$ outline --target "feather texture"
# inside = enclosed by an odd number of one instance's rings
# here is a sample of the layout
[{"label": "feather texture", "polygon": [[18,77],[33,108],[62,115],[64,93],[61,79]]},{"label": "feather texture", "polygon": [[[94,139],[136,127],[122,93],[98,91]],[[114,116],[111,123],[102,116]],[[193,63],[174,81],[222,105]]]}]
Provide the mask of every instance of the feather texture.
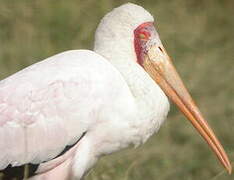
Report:
[{"label": "feather texture", "polygon": [[[105,103],[105,96],[115,96],[117,86],[121,85],[125,83],[117,70],[107,61],[102,57],[91,51],[85,50],[74,50],[65,52],[54,56],[31,66],[5,79],[0,82],[0,169],[4,169],[9,164],[16,166],[29,162],[34,163],[39,163],[53,158],[61,152],[65,146],[74,143],[96,121],[98,117],[97,113],[100,105]],[[114,88],[106,88],[112,86]]]}]

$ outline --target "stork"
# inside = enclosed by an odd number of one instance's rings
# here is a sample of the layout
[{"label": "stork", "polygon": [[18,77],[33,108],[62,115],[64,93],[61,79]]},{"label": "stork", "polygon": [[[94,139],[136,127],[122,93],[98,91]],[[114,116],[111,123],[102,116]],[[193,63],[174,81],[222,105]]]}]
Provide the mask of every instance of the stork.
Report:
[{"label": "stork", "polygon": [[[169,110],[168,96],[178,107],[206,141],[227,171],[231,173],[232,168],[228,158],[222,146],[205,120],[186,89],[172,64],[172,62],[165,49],[154,26],[154,19],[151,14],[141,7],[130,2],[110,11],[101,21],[96,31],[93,51],[87,50],[72,50],[60,53],[30,66],[14,74],[0,82],[0,169],[5,177],[15,176],[14,171],[18,171],[21,177],[26,176],[33,180],[62,180],[69,179],[78,180],[83,178],[101,156],[109,154],[125,148],[131,145],[137,146],[145,142],[153,133],[157,132],[164,121]],[[21,171],[25,166],[29,167],[29,172]]]}]

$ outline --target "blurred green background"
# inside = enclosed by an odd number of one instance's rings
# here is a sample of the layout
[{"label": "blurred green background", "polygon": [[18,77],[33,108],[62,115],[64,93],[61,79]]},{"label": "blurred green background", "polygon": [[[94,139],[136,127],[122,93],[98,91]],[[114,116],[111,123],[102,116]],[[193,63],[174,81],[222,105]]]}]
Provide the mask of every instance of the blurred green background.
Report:
[{"label": "blurred green background", "polygon": [[[156,27],[167,50],[174,60],[176,66],[188,88],[210,124],[223,144],[232,161],[234,161],[234,67],[234,0],[179,0],[175,1],[169,0],[145,0],[143,1],[130,1],[141,5],[152,13],[156,20]],[[1,0],[0,5],[0,78],[2,79],[19,70],[44,58],[69,49],[92,49],[95,30],[101,18],[113,8],[127,2],[123,0],[66,0]],[[151,137],[147,143],[136,149],[128,149],[110,156],[102,158],[94,169],[89,174],[86,180],[140,180],[144,179],[151,180],[229,180],[234,179],[234,175],[228,176],[202,139],[176,108],[172,106],[167,120],[158,133]]]}]

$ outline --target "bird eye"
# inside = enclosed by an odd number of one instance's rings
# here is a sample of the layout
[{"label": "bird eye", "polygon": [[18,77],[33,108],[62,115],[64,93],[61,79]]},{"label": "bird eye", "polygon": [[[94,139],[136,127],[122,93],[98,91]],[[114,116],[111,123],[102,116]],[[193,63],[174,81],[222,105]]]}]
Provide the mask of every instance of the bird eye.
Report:
[{"label": "bird eye", "polygon": [[140,39],[146,39],[146,35],[142,33],[140,33],[139,36]]}]

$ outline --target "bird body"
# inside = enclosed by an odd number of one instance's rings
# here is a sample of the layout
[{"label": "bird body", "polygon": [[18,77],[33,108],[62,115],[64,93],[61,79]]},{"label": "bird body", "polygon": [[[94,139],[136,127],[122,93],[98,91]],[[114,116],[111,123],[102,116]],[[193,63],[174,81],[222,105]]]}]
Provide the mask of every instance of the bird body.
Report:
[{"label": "bird body", "polygon": [[[98,156],[111,153],[115,151],[126,147],[130,144],[138,145],[145,141],[150,135],[158,129],[165,118],[169,107],[167,98],[161,90],[144,71],[139,75],[140,68],[136,67],[136,72],[132,66],[139,66],[135,63],[123,69],[130,71],[127,77],[123,77],[121,73],[108,61],[103,57],[92,51],[86,50],[74,50],[61,53],[31,66],[1,81],[0,86],[0,98],[1,102],[0,106],[1,128],[0,142],[5,143],[0,147],[3,149],[0,155],[1,169],[3,169],[8,165],[19,166],[30,162],[36,164],[51,160],[58,155],[67,145],[71,145],[79,139],[84,132],[87,140],[89,136],[93,148],[99,150],[92,156]],[[3,150],[7,147],[10,151]],[[131,85],[127,83],[131,81]]]},{"label": "bird body", "polygon": [[[95,36],[94,51],[86,50],[75,50],[63,52],[28,67],[1,81],[0,88],[0,170],[11,167],[15,167],[27,164],[39,164],[33,179],[37,180],[44,179],[48,180],[81,179],[102,155],[106,155],[127,147],[132,144],[136,146],[146,141],[153,133],[157,131],[165,119],[169,109],[168,96],[181,108],[183,112],[208,142],[226,168],[230,170],[230,165],[225,153],[199,112],[172,66],[153,24],[154,19],[146,10],[139,6],[129,3],[113,10],[104,17],[98,27]],[[69,146],[69,150],[64,150]]]}]

